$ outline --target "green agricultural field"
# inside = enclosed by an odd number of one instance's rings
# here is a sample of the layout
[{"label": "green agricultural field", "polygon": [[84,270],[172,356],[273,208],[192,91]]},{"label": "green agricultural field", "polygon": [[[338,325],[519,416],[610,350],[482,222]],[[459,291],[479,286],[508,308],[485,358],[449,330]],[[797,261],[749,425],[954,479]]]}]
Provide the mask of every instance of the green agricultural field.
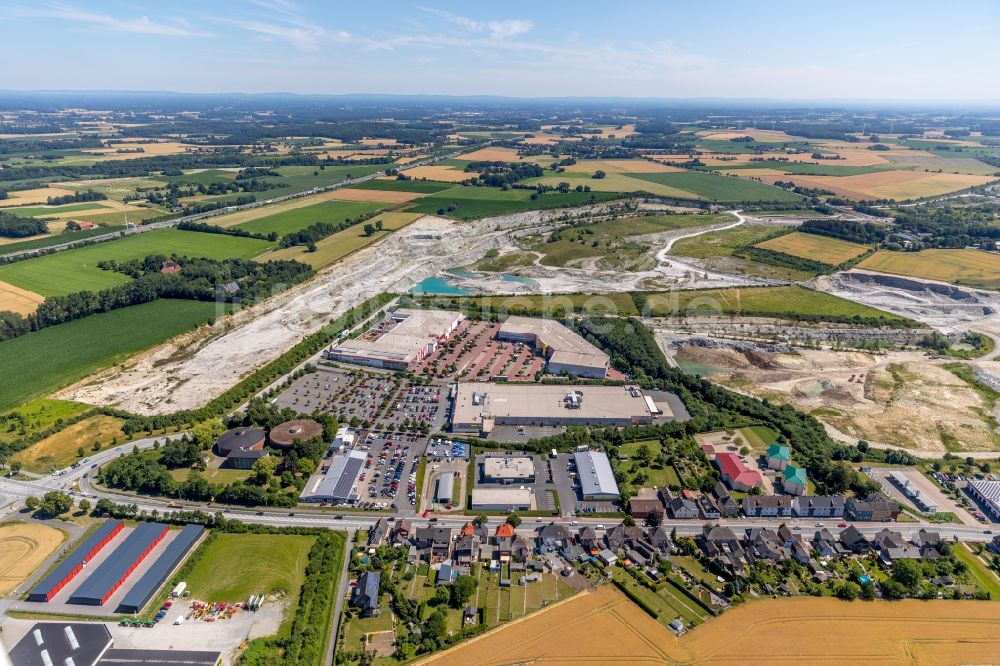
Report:
[{"label": "green agricultural field", "polygon": [[285,195],[318,187],[323,187],[344,181],[349,177],[358,178],[391,168],[392,164],[359,164],[351,165],[326,166],[324,169],[319,166],[291,166],[279,167],[275,169],[281,175],[277,177],[265,177],[260,180],[286,186],[272,191],[276,195]]},{"label": "green agricultural field", "polygon": [[110,210],[99,202],[87,202],[76,204],[68,204],[60,206],[25,206],[0,209],[8,213],[23,217],[45,217],[57,213],[88,211],[106,211]]},{"label": "green agricultural field", "polygon": [[432,194],[455,188],[454,184],[432,181],[410,180],[392,180],[372,179],[374,180],[365,181],[354,186],[354,189],[358,189],[408,192]]},{"label": "green agricultural field", "polygon": [[878,319],[891,322],[903,322],[908,321],[903,317],[818,291],[798,286],[776,286],[769,287],[687,290],[658,294],[650,294],[647,298],[647,305],[654,316],[672,316],[679,313],[703,316],[717,314],[724,316],[771,316],[808,317],[821,319],[855,318]]},{"label": "green agricultural field", "polygon": [[259,234],[268,234],[274,231],[280,235],[299,231],[311,225],[321,222],[338,223],[384,208],[386,204],[363,202],[335,201],[325,201],[314,205],[293,209],[240,224],[236,228]]},{"label": "green agricultural field", "polygon": [[629,174],[611,173],[600,179],[594,179],[590,173],[568,171],[563,173],[552,175],[548,175],[523,181],[527,185],[543,184],[556,187],[562,182],[569,182],[574,188],[578,185],[585,185],[590,187],[592,191],[624,193],[643,192],[669,198],[690,199],[701,200],[701,197],[687,190],[640,178],[643,174]]},{"label": "green agricultural field", "polygon": [[0,444],[10,443],[33,433],[44,430],[66,420],[77,416],[91,409],[90,405],[75,402],[43,398],[39,398],[20,405],[15,409],[0,413],[0,423],[6,424],[0,431]]},{"label": "green agricultural field", "polygon": [[242,602],[255,593],[281,592],[285,594],[291,608],[295,608],[304,579],[309,552],[316,538],[308,535],[242,534],[219,533],[212,542],[203,547],[200,558],[189,574],[186,581],[193,597],[205,601]]},{"label": "green agricultural field", "polygon": [[768,446],[776,441],[778,436],[777,432],[765,426],[751,426],[738,430],[739,434],[750,448],[756,451],[762,451],[766,450]]},{"label": "green agricultural field", "polygon": [[371,220],[370,223],[383,222],[382,231],[377,231],[371,236],[365,236],[363,225],[355,225],[316,242],[316,252],[310,252],[303,245],[279,249],[260,257],[261,261],[293,259],[308,264],[317,270],[329,265],[393,232],[402,228],[419,218],[421,214],[390,211],[381,214]]},{"label": "green agricultural field", "polygon": [[968,565],[969,571],[973,579],[984,589],[989,592],[993,600],[1000,600],[1000,579],[996,573],[988,568],[984,562],[970,550],[966,544],[956,544],[954,547],[954,553],[958,559]]},{"label": "green agricultural field", "polygon": [[[564,206],[580,206],[613,198],[615,194],[598,192],[561,194],[557,192],[548,192],[540,196],[535,200],[531,200],[532,191],[515,189],[504,191],[498,188],[478,187],[464,187],[454,189],[442,194],[425,197],[405,210],[426,214],[436,214],[440,211],[447,217],[458,219],[474,219],[523,211],[556,208]],[[449,212],[445,209],[454,204],[456,209]]]},{"label": "green agricultural field", "polygon": [[804,201],[800,195],[754,181],[696,171],[634,174],[630,177],[661,184],[691,192],[698,196],[717,202],[767,201],[794,202]]},{"label": "green agricultural field", "polygon": [[216,304],[207,302],[165,299],[103,313],[29,333],[0,343],[0,365],[3,369],[4,381],[0,383],[0,410],[10,409],[70,384],[96,371],[119,362],[127,357],[212,320],[216,314]]},{"label": "green agricultural field", "polygon": [[237,175],[235,171],[219,169],[207,169],[202,171],[192,172],[188,172],[178,176],[160,176],[156,177],[168,183],[179,183],[199,185],[208,185],[212,183],[220,182],[233,181]]},{"label": "green agricultural field", "polygon": [[127,282],[129,278],[122,274],[97,268],[97,263],[105,259],[126,260],[143,258],[151,254],[178,255],[216,259],[236,258],[251,259],[273,247],[273,243],[263,240],[172,229],[160,229],[112,241],[65,251],[26,260],[0,267],[0,280],[45,296],[63,295],[86,290],[95,291]]},{"label": "green agricultural field", "polygon": [[856,258],[870,250],[869,246],[820,235],[800,232],[792,232],[760,243],[755,246],[768,250],[823,263],[832,266],[837,266]]}]

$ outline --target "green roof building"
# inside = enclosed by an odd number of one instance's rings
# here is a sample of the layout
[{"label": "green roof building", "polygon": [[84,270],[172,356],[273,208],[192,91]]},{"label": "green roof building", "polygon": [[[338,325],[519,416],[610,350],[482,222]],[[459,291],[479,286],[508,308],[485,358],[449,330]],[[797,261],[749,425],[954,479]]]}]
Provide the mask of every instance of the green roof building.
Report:
[{"label": "green roof building", "polygon": [[790,459],[790,448],[773,442],[769,447],[766,454],[768,468],[775,470],[783,470],[788,466]]},{"label": "green roof building", "polygon": [[784,471],[783,478],[783,488],[785,493],[796,495],[805,495],[807,484],[807,471],[802,467],[797,467],[793,465],[787,465]]}]

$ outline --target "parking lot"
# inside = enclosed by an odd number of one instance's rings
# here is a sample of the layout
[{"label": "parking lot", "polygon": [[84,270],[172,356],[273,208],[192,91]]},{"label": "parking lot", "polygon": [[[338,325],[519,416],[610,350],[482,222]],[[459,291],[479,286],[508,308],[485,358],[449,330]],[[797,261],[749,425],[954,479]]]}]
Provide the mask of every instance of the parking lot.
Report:
[{"label": "parking lot", "polygon": [[939,487],[915,468],[885,468],[873,467],[869,474],[878,481],[887,494],[895,500],[908,506],[915,507],[915,501],[907,497],[900,487],[889,478],[890,473],[896,473],[901,475],[910,482],[910,487],[918,490],[925,500],[937,506],[937,512],[953,512],[961,522],[974,527],[980,523],[965,509],[944,494]]},{"label": "parking lot", "polygon": [[275,399],[275,404],[308,414],[316,410],[333,414],[341,422],[364,428],[387,429],[396,431],[427,432],[442,430],[446,424],[448,411],[447,386],[442,383],[431,385],[414,384],[400,375],[356,369],[319,368],[316,372],[299,378]]},{"label": "parking lot", "polygon": [[358,449],[368,452],[368,456],[357,483],[359,501],[358,508],[377,510],[391,508],[394,504],[398,510],[416,510],[416,478],[419,462],[419,454],[423,444],[423,438],[416,435],[405,435],[376,431],[360,431]]},{"label": "parking lot", "polygon": [[422,375],[429,375],[439,378],[455,378],[477,381],[486,381],[492,378],[527,382],[535,380],[536,375],[545,368],[545,359],[535,355],[531,347],[525,344],[498,341],[493,339],[500,328],[500,324],[463,320],[451,340],[422,362],[416,372]]},{"label": "parking lot", "polygon": [[[552,480],[550,468],[547,459],[536,454],[514,450],[506,451],[486,451],[476,455],[475,472],[476,476],[475,483],[477,487],[518,487],[523,486],[531,489],[535,502],[535,509],[539,511],[554,511],[556,507],[556,498],[557,489]],[[528,457],[532,459],[534,471],[534,482],[517,481],[507,484],[503,484],[495,482],[485,482],[481,475],[482,463],[488,457],[497,457],[499,456]],[[558,502],[562,503],[562,498],[560,494]]]}]

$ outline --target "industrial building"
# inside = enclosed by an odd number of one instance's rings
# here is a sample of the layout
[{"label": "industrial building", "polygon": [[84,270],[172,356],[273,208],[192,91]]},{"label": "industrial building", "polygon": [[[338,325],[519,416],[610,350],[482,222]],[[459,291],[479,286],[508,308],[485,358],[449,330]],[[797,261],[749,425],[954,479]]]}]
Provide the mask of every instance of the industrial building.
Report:
[{"label": "industrial building", "polygon": [[538,425],[542,426],[581,425],[625,426],[651,423],[654,418],[645,395],[636,387],[608,386],[577,386],[506,384],[483,382],[459,383],[456,391],[452,416],[452,431],[457,432],[474,433],[488,436],[497,425]]},{"label": "industrial building", "polygon": [[602,379],[606,377],[609,366],[609,357],[578,334],[557,321],[545,319],[515,316],[511,316],[502,325],[496,337],[499,340],[525,343],[531,345],[538,353],[546,358],[548,372],[555,374],[563,373],[576,376]]},{"label": "industrial building", "polygon": [[438,310],[422,310],[400,309],[358,338],[340,341],[326,351],[325,357],[331,360],[399,371],[411,370],[426,357],[431,354],[450,336],[464,317],[461,313]]},{"label": "industrial building", "polygon": [[489,488],[478,488],[472,489],[472,510],[500,511],[527,511],[532,509],[532,494],[530,488],[500,487],[493,487]]},{"label": "industrial building", "polygon": [[94,623],[38,622],[34,624],[28,632],[10,651],[10,661],[17,666],[133,666],[146,665],[167,666],[216,666],[222,663],[222,654],[218,651],[123,649],[114,647],[114,642],[106,623]]},{"label": "industrial building", "polygon": [[295,441],[307,441],[323,436],[323,426],[317,421],[310,419],[296,419],[279,424],[271,429],[268,436],[272,446],[285,450],[290,450]]},{"label": "industrial building", "polygon": [[269,454],[264,449],[267,434],[261,428],[241,427],[225,431],[217,440],[214,447],[217,455],[226,458],[226,464],[232,468],[241,469],[250,469],[255,461]]},{"label": "industrial building", "polygon": [[443,504],[450,504],[453,500],[453,487],[455,475],[454,472],[448,471],[440,474],[437,478],[437,483],[435,495],[436,501]]},{"label": "industrial building", "polygon": [[135,527],[122,544],[115,549],[109,556],[70,596],[69,604],[103,605],[125,581],[134,570],[168,533],[167,525],[156,523],[141,523]]},{"label": "industrial building", "polygon": [[42,602],[49,601],[83,569],[84,565],[96,556],[123,529],[124,525],[121,520],[111,520],[103,523],[74,549],[63,561],[36,585],[28,596],[28,600]]},{"label": "industrial building", "polygon": [[481,481],[485,483],[498,483],[502,484],[523,483],[533,483],[535,479],[535,472],[533,460],[528,456],[487,456],[481,464]]},{"label": "industrial building", "polygon": [[593,451],[589,449],[575,452],[574,457],[582,496],[584,500],[616,500],[621,496],[607,455],[602,451]]},{"label": "industrial building", "polygon": [[200,525],[189,524],[179,531],[152,565],[126,594],[119,604],[118,612],[133,613],[139,613],[191,550],[204,533],[206,529]]},{"label": "industrial building", "polygon": [[310,480],[300,497],[301,502],[327,502],[333,504],[354,504],[358,498],[354,491],[355,484],[367,458],[365,451],[352,450],[344,454],[333,456],[329,466],[323,475]]},{"label": "industrial building", "polygon": [[984,512],[994,521],[1000,521],[1000,481],[976,480],[975,479],[968,482],[967,489],[970,494],[981,503]]}]

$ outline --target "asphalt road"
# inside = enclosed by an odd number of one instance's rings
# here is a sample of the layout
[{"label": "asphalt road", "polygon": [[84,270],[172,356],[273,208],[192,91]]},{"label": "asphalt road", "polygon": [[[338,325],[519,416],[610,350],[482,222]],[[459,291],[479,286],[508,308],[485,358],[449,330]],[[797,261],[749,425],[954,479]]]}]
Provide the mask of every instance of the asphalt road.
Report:
[{"label": "asphalt road", "polygon": [[[172,511],[170,504],[176,501],[115,493],[95,487],[89,477],[93,464],[102,465],[136,447],[140,449],[151,448],[155,439],[162,441],[169,437],[146,438],[105,450],[90,457],[89,462],[76,469],[69,469],[32,480],[16,480],[0,477],[0,493],[17,499],[0,509],[0,517],[19,511],[26,496],[39,497],[51,490],[63,490],[78,500],[86,497],[91,500],[105,498],[119,503],[136,504],[140,510]],[[369,512],[338,512],[336,508],[252,509],[179,501],[184,509],[223,513],[227,518],[250,523],[289,526],[321,527],[349,531],[369,529],[379,517],[392,514]],[[941,524],[925,522],[889,523],[861,523],[853,523],[865,536],[871,536],[888,527],[908,537],[922,528],[938,532],[943,538],[985,542],[994,538],[989,528],[952,524]],[[820,520],[791,518],[783,519],[756,519],[739,518],[713,521],[737,530],[759,527],[778,527],[782,522],[807,534],[821,526],[837,532],[841,519]],[[605,518],[563,517],[559,518],[525,518],[521,529],[530,530],[552,520],[568,525],[602,524],[609,527],[616,524],[616,520]],[[436,525],[457,528],[469,520],[468,515],[443,515],[411,518],[414,526]],[[704,521],[666,519],[663,524],[682,535],[691,536],[700,533]],[[500,525],[504,517],[492,517],[490,525]],[[182,432],[168,438],[181,437]]]}]

